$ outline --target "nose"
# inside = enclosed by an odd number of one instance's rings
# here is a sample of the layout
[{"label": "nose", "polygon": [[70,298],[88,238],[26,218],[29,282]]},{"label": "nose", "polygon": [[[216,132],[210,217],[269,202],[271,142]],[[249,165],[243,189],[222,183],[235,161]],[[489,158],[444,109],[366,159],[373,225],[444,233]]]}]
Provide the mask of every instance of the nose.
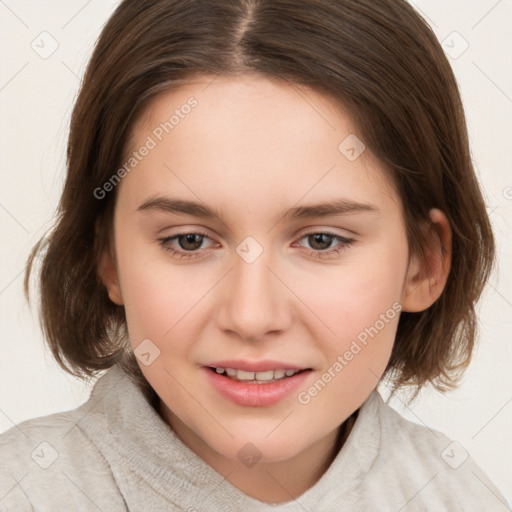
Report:
[{"label": "nose", "polygon": [[292,318],[292,309],[289,303],[291,299],[290,294],[282,281],[286,281],[276,270],[271,268],[265,250],[256,261],[249,263],[236,254],[234,260],[234,266],[227,276],[222,291],[222,296],[217,316],[218,327],[225,332],[234,333],[242,339],[249,341],[257,341],[271,334],[275,335],[286,330],[290,326]]}]

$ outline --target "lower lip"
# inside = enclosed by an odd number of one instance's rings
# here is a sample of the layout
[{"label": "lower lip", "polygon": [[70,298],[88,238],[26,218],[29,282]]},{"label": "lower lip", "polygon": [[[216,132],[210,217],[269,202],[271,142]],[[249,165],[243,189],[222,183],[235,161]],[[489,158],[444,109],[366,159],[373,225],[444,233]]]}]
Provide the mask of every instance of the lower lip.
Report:
[{"label": "lower lip", "polygon": [[304,382],[310,374],[310,370],[303,371],[290,377],[288,377],[266,384],[249,384],[242,381],[236,381],[217,373],[208,368],[201,368],[206,372],[210,381],[216,390],[226,398],[239,405],[253,407],[261,407],[274,405],[288,396]]}]

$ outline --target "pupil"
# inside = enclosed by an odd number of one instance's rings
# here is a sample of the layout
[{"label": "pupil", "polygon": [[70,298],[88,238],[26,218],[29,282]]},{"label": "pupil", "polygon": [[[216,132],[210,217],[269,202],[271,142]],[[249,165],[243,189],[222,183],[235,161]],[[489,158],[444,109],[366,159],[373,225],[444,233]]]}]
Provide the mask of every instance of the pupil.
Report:
[{"label": "pupil", "polygon": [[[201,246],[203,237],[203,235],[195,234],[188,234],[180,237],[180,245],[183,249],[187,250],[193,250],[197,249]],[[187,247],[187,243],[192,245],[192,247]],[[198,237],[198,241],[197,242],[196,237]],[[181,242],[184,241],[184,243]]]},{"label": "pupil", "polygon": [[[329,247],[331,242],[332,236],[327,234],[319,234],[311,235],[311,239],[312,237],[314,241],[312,244],[310,240],[310,242],[312,247],[314,248],[321,249],[325,249]],[[321,246],[323,242],[324,247],[315,247],[315,243],[320,243]],[[323,237],[327,237],[327,242],[323,241]]]}]

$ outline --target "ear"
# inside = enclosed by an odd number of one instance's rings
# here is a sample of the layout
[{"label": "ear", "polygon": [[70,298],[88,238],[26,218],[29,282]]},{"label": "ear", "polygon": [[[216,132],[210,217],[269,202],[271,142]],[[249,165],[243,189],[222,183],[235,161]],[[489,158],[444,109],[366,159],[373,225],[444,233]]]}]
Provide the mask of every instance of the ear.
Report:
[{"label": "ear", "polygon": [[[124,304],[118,275],[115,255],[112,256],[111,252],[115,252],[115,248],[111,251],[109,247],[114,247],[113,235],[108,241],[108,242],[104,240],[103,245],[104,248],[99,259],[98,268],[98,276],[107,290],[110,300],[115,304],[121,306]],[[94,228],[97,242],[101,236],[101,218],[97,218]]]},{"label": "ear", "polygon": [[441,296],[446,284],[451,266],[452,246],[452,232],[447,218],[443,212],[438,209],[431,209],[430,214],[431,223],[428,229],[427,238],[428,242],[425,248],[425,263],[419,257],[413,256],[410,261],[404,286],[402,301],[402,310],[408,312],[419,312],[428,308]]},{"label": "ear", "polygon": [[107,290],[109,297],[115,304],[120,305],[124,304],[122,297],[116,266],[112,257],[108,251],[104,251],[101,257],[98,272],[100,278]]}]

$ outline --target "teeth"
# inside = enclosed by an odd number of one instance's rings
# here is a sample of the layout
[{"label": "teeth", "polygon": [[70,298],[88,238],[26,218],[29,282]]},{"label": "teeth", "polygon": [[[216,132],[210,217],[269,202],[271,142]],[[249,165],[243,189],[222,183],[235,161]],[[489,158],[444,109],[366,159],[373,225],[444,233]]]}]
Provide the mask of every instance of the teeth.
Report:
[{"label": "teeth", "polygon": [[265,381],[272,380],[274,377],[274,371],[270,370],[269,371],[263,372],[256,372],[255,374],[256,380],[261,381]]},{"label": "teeth", "polygon": [[236,376],[239,380],[254,380],[255,372],[247,372],[242,370],[238,370]]},{"label": "teeth", "polygon": [[274,370],[274,378],[276,379],[280,379],[284,377],[285,375],[285,370]]},{"label": "teeth", "polygon": [[268,382],[281,379],[292,376],[299,372],[301,370],[285,369],[271,370],[259,372],[250,372],[241,370],[237,370],[232,368],[216,367],[215,369],[216,373],[224,374],[234,380],[258,382]]}]

